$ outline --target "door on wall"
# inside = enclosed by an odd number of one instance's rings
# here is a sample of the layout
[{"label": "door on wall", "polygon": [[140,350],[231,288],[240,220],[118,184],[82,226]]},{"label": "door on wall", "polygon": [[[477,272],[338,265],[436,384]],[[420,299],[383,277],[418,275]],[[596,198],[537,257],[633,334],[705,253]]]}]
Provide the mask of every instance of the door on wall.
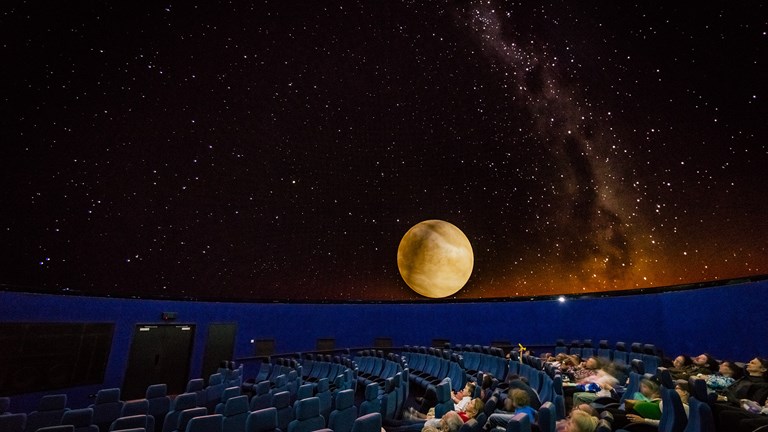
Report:
[{"label": "door on wall", "polygon": [[234,350],[236,330],[236,324],[232,323],[226,323],[222,324],[210,324],[208,327],[208,332],[203,361],[203,378],[207,380],[210,375],[216,372],[221,362],[225,360],[232,360]]},{"label": "door on wall", "polygon": [[123,400],[143,398],[149,385],[163,383],[167,384],[169,394],[179,394],[185,391],[188,379],[195,327],[194,325],[137,325],[134,332],[127,368],[121,394]]}]

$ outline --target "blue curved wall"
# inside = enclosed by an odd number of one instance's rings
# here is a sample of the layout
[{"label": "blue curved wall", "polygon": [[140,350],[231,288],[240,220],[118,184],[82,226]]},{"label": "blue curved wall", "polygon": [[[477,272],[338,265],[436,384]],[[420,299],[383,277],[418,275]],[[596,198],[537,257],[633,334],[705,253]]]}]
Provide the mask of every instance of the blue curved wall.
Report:
[{"label": "blue curved wall", "polygon": [[[557,339],[584,339],[654,343],[668,354],[709,352],[717,357],[745,361],[757,355],[768,356],[768,312],[768,281],[764,281],[691,290],[637,295],[570,299],[562,304],[555,300],[460,303],[360,304],[266,304],[166,301],[64,296],[0,292],[0,320],[6,322],[115,322],[115,332],[104,383],[98,386],[86,386],[68,390],[70,407],[86,406],[90,401],[87,396],[101,388],[121,386],[129,352],[132,333],[136,324],[159,323],[161,311],[178,312],[177,324],[195,324],[197,328],[190,370],[192,377],[200,377],[208,323],[237,323],[235,357],[246,357],[254,354],[250,339],[274,338],[277,352],[313,351],[317,338],[335,337],[337,347],[370,347],[376,337],[391,337],[394,345],[429,345],[434,338],[447,339],[454,343],[489,343],[497,339],[534,345],[551,345]],[[31,411],[36,406],[41,394],[28,394],[13,397],[13,409]]]}]

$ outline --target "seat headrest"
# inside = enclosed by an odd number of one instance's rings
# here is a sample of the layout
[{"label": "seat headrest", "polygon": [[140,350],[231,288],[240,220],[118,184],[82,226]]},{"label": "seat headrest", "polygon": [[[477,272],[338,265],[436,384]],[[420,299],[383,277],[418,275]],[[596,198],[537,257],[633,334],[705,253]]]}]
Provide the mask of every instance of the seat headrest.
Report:
[{"label": "seat headrest", "polygon": [[365,391],[365,400],[366,400],[370,401],[375,399],[378,395],[379,388],[378,384],[374,383],[371,383],[366,386]]},{"label": "seat headrest", "polygon": [[274,407],[279,408],[286,407],[290,405],[290,394],[287,390],[282,392],[279,392],[273,395],[273,400],[272,402]]},{"label": "seat headrest", "polygon": [[150,399],[164,397],[167,395],[167,384],[155,384],[148,386],[146,392],[146,396],[145,394],[146,399]]},{"label": "seat headrest", "polygon": [[329,382],[328,378],[321,378],[317,383],[317,392],[324,392],[329,390]]},{"label": "seat headrest", "polygon": [[120,388],[112,388],[108,389],[103,389],[98,391],[97,394],[95,404],[112,403],[120,401]]},{"label": "seat headrest", "polygon": [[243,413],[249,411],[249,404],[248,397],[244,395],[233,397],[227,400],[225,405],[224,412],[224,416],[232,416]]},{"label": "seat headrest", "polygon": [[299,421],[317,417],[320,415],[320,399],[316,397],[309,398],[297,401],[294,410],[295,418]]},{"label": "seat headrest", "polygon": [[277,409],[273,407],[263,409],[251,412],[246,421],[246,430],[250,432],[270,432],[277,428]]},{"label": "seat headrest", "polygon": [[214,373],[209,376],[209,378],[208,382],[209,386],[218,385],[223,383],[223,375],[220,373]]},{"label": "seat headrest", "polygon": [[354,390],[350,389],[346,389],[348,390],[343,390],[337,393],[335,399],[335,405],[337,410],[342,410],[350,407],[354,405]]},{"label": "seat headrest", "polygon": [[67,400],[67,394],[56,394],[54,395],[47,395],[43,396],[39,403],[38,411],[50,411],[61,410],[66,408]]},{"label": "seat headrest", "polygon": [[75,409],[67,411],[63,415],[61,423],[64,425],[66,424],[73,425],[77,428],[90,426],[93,422],[93,408],[83,408],[81,409]]},{"label": "seat headrest", "polygon": [[263,395],[269,393],[270,389],[270,382],[268,381],[260,381],[256,386],[256,394],[259,395]]},{"label": "seat headrest", "polygon": [[188,409],[195,408],[197,404],[197,397],[195,393],[184,393],[179,395],[174,399],[173,410],[178,411],[182,411]]}]

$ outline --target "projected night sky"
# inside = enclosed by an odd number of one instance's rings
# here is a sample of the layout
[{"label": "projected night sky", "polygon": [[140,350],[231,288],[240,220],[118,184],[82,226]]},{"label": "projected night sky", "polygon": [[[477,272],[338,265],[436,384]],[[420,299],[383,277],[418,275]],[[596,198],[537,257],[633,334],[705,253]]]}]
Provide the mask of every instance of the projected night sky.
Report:
[{"label": "projected night sky", "polygon": [[2,6],[2,91],[1,289],[122,296],[265,301],[429,301],[408,288],[398,272],[397,252],[400,239],[413,225],[432,218],[452,223],[467,236],[474,252],[474,268],[466,286],[450,299],[501,298],[647,288],[768,274],[768,66],[768,9],[759,1],[685,5],[653,3],[559,1],[533,5],[508,2],[282,1],[243,3],[15,2]]}]

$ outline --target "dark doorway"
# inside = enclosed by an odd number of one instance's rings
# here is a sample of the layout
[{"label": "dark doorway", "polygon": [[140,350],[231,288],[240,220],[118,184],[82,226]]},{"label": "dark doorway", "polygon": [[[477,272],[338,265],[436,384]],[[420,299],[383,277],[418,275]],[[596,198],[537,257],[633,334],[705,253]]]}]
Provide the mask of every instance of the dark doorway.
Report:
[{"label": "dark doorway", "polygon": [[221,362],[225,360],[232,360],[234,350],[236,330],[237,330],[236,324],[231,323],[229,324],[210,324],[208,327],[208,332],[203,362],[202,377],[207,380],[210,375],[216,372]]},{"label": "dark doorway", "polygon": [[184,392],[189,376],[190,358],[193,346],[195,325],[138,325],[135,329],[121,396],[123,400],[143,398],[149,385],[161,383],[167,384],[169,394],[179,394]]}]

